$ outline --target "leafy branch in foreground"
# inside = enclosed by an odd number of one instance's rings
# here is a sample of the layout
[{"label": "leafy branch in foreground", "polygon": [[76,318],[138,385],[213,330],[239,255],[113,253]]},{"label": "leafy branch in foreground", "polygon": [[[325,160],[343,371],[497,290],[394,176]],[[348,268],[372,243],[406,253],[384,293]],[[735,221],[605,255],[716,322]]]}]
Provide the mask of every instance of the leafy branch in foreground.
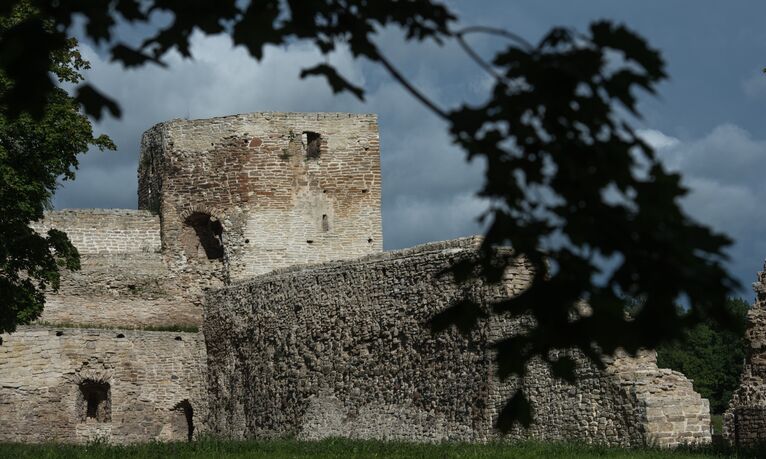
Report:
[{"label": "leafy branch in foreground", "polygon": [[[456,266],[455,276],[478,270],[490,280],[499,280],[506,265],[494,256],[493,246],[508,244],[535,269],[530,287],[518,297],[495,304],[490,312],[463,302],[435,318],[438,329],[454,323],[464,330],[488,313],[532,317],[536,327],[498,343],[498,364],[502,377],[522,377],[531,358],[548,360],[559,377],[572,377],[573,362],[549,357],[559,349],[579,349],[596,363],[619,348],[632,352],[679,337],[686,328],[708,319],[727,325],[726,299],[737,285],[723,267],[728,239],[691,220],[681,209],[678,200],[686,193],[677,174],[667,172],[629,123],[639,115],[635,90],[653,94],[666,75],[664,61],[637,33],[606,21],[594,22],[586,33],[555,27],[536,45],[509,31],[486,27],[453,28],[458,18],[445,6],[433,0],[272,0],[234,1],[114,0],[94,3],[68,0],[29,0],[54,27],[47,28],[34,18],[0,32],[0,68],[11,80],[0,100],[13,113],[41,114],[55,85],[47,75],[51,51],[59,49],[76,16],[83,18],[87,35],[126,67],[160,62],[173,49],[190,58],[191,32],[230,35],[235,45],[245,47],[253,58],[262,59],[266,45],[285,45],[301,40],[311,42],[325,55],[344,45],[355,56],[378,64],[425,106],[448,122],[451,135],[469,158],[484,157],[488,165],[481,195],[491,200],[491,209],[484,217],[489,225],[478,266]],[[425,96],[376,46],[375,37],[385,28],[396,28],[407,41],[456,42],[496,81],[484,104],[444,109]],[[80,87],[77,98],[88,113],[99,118],[104,108],[117,117],[120,109],[112,99],[86,83]],[[302,72],[302,76],[324,76],[335,92],[348,91],[363,99],[363,89],[352,84],[330,64],[320,62]],[[529,421],[529,406],[522,391],[510,400],[498,425],[507,430],[516,420]],[[506,43],[489,61],[469,46],[468,37],[476,33],[491,34]],[[132,23],[148,33],[137,47],[120,42],[114,33],[117,22]],[[645,306],[630,320],[624,313],[624,297],[644,297]],[[590,314],[578,314],[577,304],[584,300],[590,305]],[[169,19],[160,29],[150,19],[157,14]],[[681,315],[674,305],[683,299],[689,311]],[[0,14],[10,11],[16,1],[0,5]],[[39,43],[27,51],[24,43]]]},{"label": "leafy branch in foreground", "polygon": [[[94,138],[89,120],[79,112],[77,103],[62,89],[55,87],[44,95],[45,104],[38,119],[24,113],[11,116],[5,103],[0,105],[0,333],[14,330],[17,324],[28,323],[39,316],[43,308],[46,289],[58,289],[61,269],[79,270],[79,254],[64,233],[55,229],[39,235],[28,224],[41,218],[52,197],[58,178],[72,179],[78,162],[76,155],[87,151],[91,145],[100,148],[115,148],[110,139],[104,136]],[[61,47],[48,53],[46,62],[35,63],[47,79],[49,72],[60,82],[78,83],[81,79],[80,71],[88,67],[76,49],[76,42],[70,39],[56,45]],[[52,25],[35,14],[25,2],[12,11],[0,16],[0,33],[5,39],[5,34],[27,21],[43,24],[49,29]],[[5,67],[0,67],[0,98],[6,96],[17,83]]]}]

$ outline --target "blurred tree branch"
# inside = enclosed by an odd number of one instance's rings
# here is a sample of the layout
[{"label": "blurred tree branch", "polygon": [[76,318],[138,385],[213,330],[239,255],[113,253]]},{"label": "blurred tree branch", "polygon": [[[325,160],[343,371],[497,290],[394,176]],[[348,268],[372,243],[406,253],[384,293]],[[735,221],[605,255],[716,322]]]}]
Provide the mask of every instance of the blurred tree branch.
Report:
[{"label": "blurred tree branch", "polygon": [[[85,35],[111,52],[112,59],[128,67],[160,62],[172,50],[191,58],[190,39],[194,30],[210,35],[225,34],[259,61],[266,46],[308,41],[325,55],[344,45],[352,55],[378,64],[433,113],[447,121],[453,141],[465,151],[468,160],[482,156],[489,164],[480,194],[493,204],[483,218],[489,225],[477,264],[455,267],[454,276],[473,274],[498,282],[508,262],[498,260],[492,247],[508,244],[535,269],[531,286],[517,297],[495,304],[490,312],[461,302],[435,318],[434,329],[443,329],[453,324],[463,329],[493,313],[533,317],[537,327],[498,343],[498,364],[502,377],[523,377],[528,360],[537,357],[549,361],[558,376],[570,378],[572,365],[550,359],[553,350],[577,348],[599,365],[601,356],[622,348],[631,352],[679,337],[684,330],[706,319],[726,324],[730,317],[724,303],[737,284],[722,266],[730,240],[693,221],[678,205],[685,192],[678,174],[668,172],[630,125],[639,114],[635,91],[654,94],[659,83],[666,78],[664,59],[642,37],[625,27],[606,21],[594,22],[586,32],[555,27],[536,44],[503,29],[478,26],[452,30],[458,17],[436,0],[254,0],[250,2],[189,0],[28,0],[40,13],[3,30],[0,36],[0,69],[10,82],[0,101],[10,115],[44,116],[49,97],[58,88],[49,73],[52,54],[63,49],[75,18],[84,18]],[[486,103],[443,109],[413,85],[375,45],[374,37],[385,27],[397,27],[406,41],[456,42],[495,80]],[[119,117],[119,104],[86,82],[79,87],[75,97],[86,113],[98,119],[105,110]],[[363,100],[364,92],[325,62],[301,72],[301,77],[324,76],[334,92],[348,91]],[[478,32],[503,39],[506,45],[488,61],[468,45],[467,36]],[[114,35],[117,22],[141,24],[154,31],[138,46],[125,45]],[[498,427],[508,429],[515,420],[529,421],[529,405],[521,392],[510,400]],[[643,297],[643,308],[630,320],[624,313],[624,297]],[[151,17],[159,12],[173,18],[166,27],[152,29]],[[576,305],[585,300],[593,313],[578,316]],[[8,15],[18,0],[0,5],[0,14]],[[684,299],[690,308],[681,315],[674,305]]]}]

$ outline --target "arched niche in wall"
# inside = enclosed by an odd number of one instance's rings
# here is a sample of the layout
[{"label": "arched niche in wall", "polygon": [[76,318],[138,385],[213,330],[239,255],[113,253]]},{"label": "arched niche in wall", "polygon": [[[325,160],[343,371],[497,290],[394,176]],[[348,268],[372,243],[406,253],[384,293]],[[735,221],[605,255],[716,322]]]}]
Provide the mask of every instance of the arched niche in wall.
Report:
[{"label": "arched niche in wall", "polygon": [[86,422],[90,421],[101,422],[111,422],[111,391],[110,384],[106,382],[93,380],[89,379],[85,379],[78,384],[79,389],[78,394],[77,407],[80,421]]},{"label": "arched niche in wall", "polygon": [[220,220],[204,212],[194,212],[185,218],[181,239],[182,244],[186,254],[189,259],[198,259],[219,260],[223,259],[224,252],[223,237],[223,227]]},{"label": "arched niche in wall", "polygon": [[194,429],[193,416],[193,408],[189,400],[185,399],[174,406],[171,410],[171,423],[173,440],[186,440],[191,441],[193,438]]}]

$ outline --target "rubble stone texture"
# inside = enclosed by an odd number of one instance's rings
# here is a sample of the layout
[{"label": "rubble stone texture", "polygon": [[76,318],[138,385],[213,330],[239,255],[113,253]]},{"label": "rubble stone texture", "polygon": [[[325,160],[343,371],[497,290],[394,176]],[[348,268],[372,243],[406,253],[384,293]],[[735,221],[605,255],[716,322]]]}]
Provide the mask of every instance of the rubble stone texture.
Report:
[{"label": "rubble stone texture", "polygon": [[[479,281],[459,285],[443,272],[456,262],[475,256],[479,239],[471,238],[364,257],[355,261],[334,262],[301,269],[282,270],[209,293],[204,328],[208,348],[210,384],[211,428],[214,433],[238,438],[294,436],[311,439],[335,436],[423,441],[486,441],[499,436],[494,426],[503,405],[517,385],[498,381],[490,343],[519,329],[522,324],[498,318],[483,323],[466,337],[454,330],[433,336],[426,325],[431,316],[457,301],[467,298],[484,306],[524,290],[531,276],[522,262],[510,268],[503,285],[484,285]],[[533,363],[530,373],[521,384],[532,402],[536,420],[530,428],[513,430],[510,439],[578,440],[624,446],[650,444],[663,446],[710,441],[709,405],[692,388],[691,382],[678,373],[657,368],[653,352],[634,359],[619,357],[602,372],[578,353],[572,353],[578,362],[576,385],[554,379],[543,362]]]},{"label": "rubble stone texture", "polygon": [[754,446],[759,444],[766,443],[766,265],[764,271],[757,274],[757,281],[753,285],[756,295],[756,302],[748,313],[748,326],[746,337],[749,347],[739,386],[732,396],[729,406],[724,415],[724,437],[732,444],[740,446]]},{"label": "rubble stone texture", "polygon": [[[85,442],[97,439],[118,443],[190,439],[205,432],[238,439],[293,435],[303,439],[336,436],[434,441],[447,440],[485,441],[499,437],[494,425],[501,407],[518,385],[496,379],[492,343],[522,327],[522,323],[495,316],[465,337],[453,330],[433,336],[425,325],[430,317],[465,296],[484,305],[523,291],[531,275],[522,260],[510,269],[503,284],[457,283],[440,273],[454,262],[476,256],[477,237],[382,253],[379,145],[376,116],[332,113],[255,113],[203,120],[174,120],[154,126],[143,135],[139,171],[139,210],[72,210],[51,212],[33,227],[41,233],[53,227],[67,232],[82,256],[82,271],[63,274],[61,290],[49,294],[41,321],[0,337],[0,441],[46,441]],[[575,385],[554,379],[546,365],[535,361],[522,384],[536,409],[532,426],[514,431],[508,437],[582,441],[618,445],[670,445],[710,441],[708,406],[682,374],[657,368],[654,353],[615,357],[602,371],[574,351],[578,366]],[[201,325],[204,334],[141,330],[147,327],[182,328]]]}]

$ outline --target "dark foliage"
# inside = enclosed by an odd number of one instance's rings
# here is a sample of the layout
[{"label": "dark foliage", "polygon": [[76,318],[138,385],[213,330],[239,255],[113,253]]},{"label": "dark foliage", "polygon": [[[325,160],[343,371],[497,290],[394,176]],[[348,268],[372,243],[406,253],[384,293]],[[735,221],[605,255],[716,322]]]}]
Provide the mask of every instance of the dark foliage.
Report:
[{"label": "dark foliage", "polygon": [[[607,21],[594,22],[586,33],[557,27],[535,45],[510,32],[481,26],[455,30],[456,16],[435,0],[254,0],[249,2],[189,0],[30,0],[55,27],[47,27],[36,17],[20,22],[0,34],[0,67],[10,82],[0,101],[12,113],[42,114],[55,85],[48,74],[51,52],[62,48],[75,16],[84,18],[85,33],[127,67],[161,62],[170,49],[190,57],[190,36],[195,29],[207,34],[228,34],[256,59],[262,58],[265,45],[310,41],[324,54],[346,44],[353,55],[381,65],[416,98],[449,123],[454,141],[465,150],[468,158],[485,157],[489,165],[481,194],[494,202],[485,217],[489,225],[479,265],[457,268],[454,274],[476,273],[497,281],[505,264],[493,256],[493,245],[509,244],[536,269],[530,288],[517,298],[494,305],[490,312],[462,301],[435,321],[437,329],[454,324],[463,329],[489,313],[530,316],[536,324],[527,333],[498,342],[499,371],[503,377],[524,376],[527,361],[536,356],[550,361],[560,377],[572,377],[572,362],[551,359],[557,349],[578,348],[599,364],[601,355],[621,347],[631,352],[683,336],[684,330],[706,319],[728,326],[725,300],[736,284],[723,268],[723,250],[731,241],[688,218],[677,202],[685,193],[677,174],[667,172],[630,126],[631,117],[637,116],[636,91],[652,93],[666,76],[662,56],[633,31]],[[494,87],[486,103],[449,110],[437,106],[408,81],[374,44],[376,33],[392,25],[408,40],[459,41],[469,56],[496,79]],[[76,96],[88,113],[98,118],[104,109],[118,116],[118,106],[86,82]],[[349,91],[362,99],[363,89],[353,86],[329,64],[320,63],[302,71],[302,76],[325,76],[334,91]],[[483,60],[466,42],[469,34],[491,34],[508,44],[490,60]],[[139,47],[126,46],[113,35],[117,20],[143,25],[149,32]],[[521,392],[511,399],[499,426],[507,429],[514,420],[529,421],[529,405]],[[623,297],[645,297],[645,305],[632,320],[625,318]],[[164,28],[154,29],[149,16],[163,12],[172,18]],[[689,304],[689,312],[681,315],[674,306],[681,297]],[[577,302],[588,301],[591,313],[578,314]],[[9,12],[14,0],[0,5],[0,14]]]},{"label": "dark foliage", "polygon": [[[17,324],[28,323],[38,317],[44,305],[45,289],[58,289],[60,268],[79,269],[79,255],[64,233],[53,229],[41,235],[30,229],[29,223],[40,219],[56,187],[57,178],[73,179],[77,163],[76,155],[85,152],[91,144],[103,148],[114,147],[107,137],[94,138],[89,120],[79,112],[77,104],[61,89],[55,87],[43,95],[44,104],[39,111],[39,118],[35,119],[26,113],[9,115],[7,102],[0,107],[0,333],[14,330]],[[77,83],[80,79],[79,71],[88,65],[77,53],[74,40],[66,40],[61,47],[47,53],[45,65],[40,63],[44,78],[49,78],[49,72],[61,82]],[[3,10],[4,16],[0,18],[0,34],[4,34],[25,22],[45,24],[27,5],[22,5],[11,12]],[[12,72],[6,73],[4,66],[0,71],[0,97],[7,95],[14,83]],[[27,99],[33,104],[38,94],[34,93]]]},{"label": "dark foliage", "polygon": [[730,299],[727,303],[727,307],[736,320],[736,326],[730,329],[724,329],[716,322],[708,320],[684,331],[681,339],[673,342],[664,343],[657,348],[658,366],[682,372],[693,381],[695,390],[710,401],[712,414],[722,414],[726,409],[734,390],[738,387],[746,352],[745,332],[747,319],[748,303],[741,299]]}]

